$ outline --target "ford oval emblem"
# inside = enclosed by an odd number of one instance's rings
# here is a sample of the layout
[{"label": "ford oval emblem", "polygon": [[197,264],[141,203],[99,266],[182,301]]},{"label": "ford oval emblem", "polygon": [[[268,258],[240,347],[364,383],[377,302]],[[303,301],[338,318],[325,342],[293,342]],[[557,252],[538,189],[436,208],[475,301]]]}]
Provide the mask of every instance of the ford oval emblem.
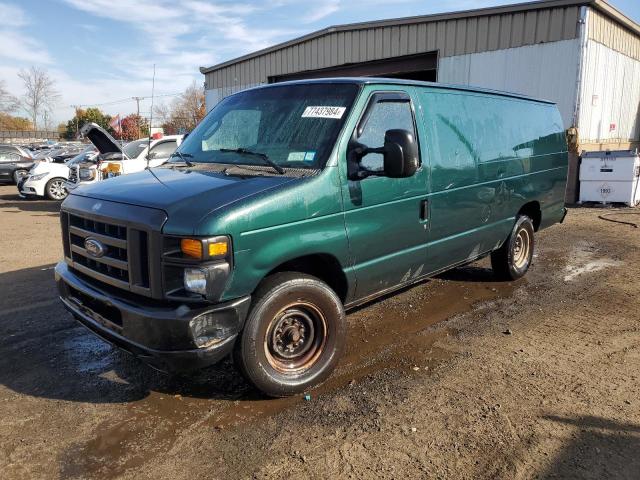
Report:
[{"label": "ford oval emblem", "polygon": [[106,254],[106,249],[105,245],[98,240],[94,238],[85,238],[84,245],[85,249],[88,254],[93,257],[98,258],[102,257]]}]

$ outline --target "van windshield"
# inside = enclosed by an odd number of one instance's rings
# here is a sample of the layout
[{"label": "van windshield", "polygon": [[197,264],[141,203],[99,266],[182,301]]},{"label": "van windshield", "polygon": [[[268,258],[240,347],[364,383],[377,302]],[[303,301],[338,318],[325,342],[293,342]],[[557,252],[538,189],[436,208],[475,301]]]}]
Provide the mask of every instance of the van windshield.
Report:
[{"label": "van windshield", "polygon": [[[356,97],[359,87],[355,84],[308,84],[286,85],[250,90],[228,97],[217,105],[181,144],[179,152],[191,162],[196,162],[266,166],[264,160],[253,154],[247,155],[247,151],[262,154],[280,167],[291,168],[320,169],[324,167]],[[174,161],[182,160],[179,156],[175,156]]]}]

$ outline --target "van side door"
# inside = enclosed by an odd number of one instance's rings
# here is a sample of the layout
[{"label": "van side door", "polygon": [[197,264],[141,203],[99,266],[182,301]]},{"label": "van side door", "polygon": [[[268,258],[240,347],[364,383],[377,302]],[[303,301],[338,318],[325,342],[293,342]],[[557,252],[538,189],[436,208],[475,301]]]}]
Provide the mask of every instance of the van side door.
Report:
[{"label": "van side door", "polygon": [[[405,178],[391,178],[383,176],[372,176],[362,179],[350,179],[346,168],[342,169],[344,179],[342,183],[345,221],[356,284],[355,301],[418,278],[424,271],[426,260],[427,225],[428,221],[426,204],[427,190],[427,167],[421,163],[419,168],[413,176]],[[366,103],[351,135],[349,145],[340,163],[346,166],[350,149],[358,144],[373,148],[382,147],[387,130],[398,129],[409,130],[419,142],[414,103],[410,94],[411,88],[399,89],[395,87],[380,92],[380,88],[366,87],[361,98],[366,98]],[[368,170],[383,171],[383,155],[376,153],[369,153],[362,158],[360,165]]]}]

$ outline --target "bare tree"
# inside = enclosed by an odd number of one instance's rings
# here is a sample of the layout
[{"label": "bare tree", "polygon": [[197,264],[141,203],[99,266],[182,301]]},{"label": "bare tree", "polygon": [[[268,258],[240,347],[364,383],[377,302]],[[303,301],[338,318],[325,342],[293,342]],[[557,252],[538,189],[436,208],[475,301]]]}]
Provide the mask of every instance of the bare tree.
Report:
[{"label": "bare tree", "polygon": [[0,113],[10,113],[14,111],[18,108],[18,101],[15,97],[10,94],[6,88],[6,84],[4,80],[0,79]]},{"label": "bare tree", "polygon": [[204,89],[198,86],[194,81],[181,95],[173,100],[169,106],[165,105],[160,105],[154,108],[154,114],[159,117],[166,132],[167,133],[187,132],[192,130],[205,115],[205,102]]},{"label": "bare tree", "polygon": [[45,69],[33,66],[27,70],[21,70],[18,75],[22,80],[24,85],[25,91],[21,101],[21,105],[31,118],[34,126],[34,130],[37,130],[37,120],[41,113],[50,112],[61,96],[55,88],[55,82],[49,75]]}]

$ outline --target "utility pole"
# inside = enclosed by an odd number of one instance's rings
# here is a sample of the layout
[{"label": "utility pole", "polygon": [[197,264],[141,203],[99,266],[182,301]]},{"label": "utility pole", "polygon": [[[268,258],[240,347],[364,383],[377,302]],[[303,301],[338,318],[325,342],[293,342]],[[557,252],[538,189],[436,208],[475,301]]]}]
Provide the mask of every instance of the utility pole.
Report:
[{"label": "utility pole", "polygon": [[144,99],[146,97],[141,97],[135,96],[131,98],[136,101],[137,107],[137,138],[141,138],[140,125],[140,101]]},{"label": "utility pole", "polygon": [[80,105],[70,105],[75,111],[75,115],[76,133],[76,138],[78,135],[79,126],[78,123],[78,114],[80,107]]}]

